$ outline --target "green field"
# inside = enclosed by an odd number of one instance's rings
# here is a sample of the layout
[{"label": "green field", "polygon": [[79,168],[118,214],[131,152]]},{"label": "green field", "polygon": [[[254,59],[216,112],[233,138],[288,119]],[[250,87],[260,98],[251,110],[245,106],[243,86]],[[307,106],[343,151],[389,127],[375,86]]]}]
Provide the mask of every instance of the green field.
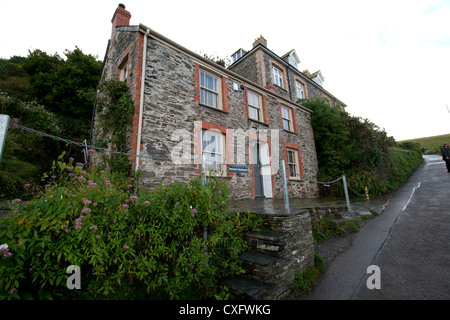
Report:
[{"label": "green field", "polygon": [[436,153],[440,153],[440,148],[444,142],[450,142],[450,134],[446,134],[444,135],[440,135],[436,136],[426,137],[414,139],[399,141],[398,140],[399,143],[404,142],[412,142],[419,143],[421,147],[426,149],[428,154]]}]

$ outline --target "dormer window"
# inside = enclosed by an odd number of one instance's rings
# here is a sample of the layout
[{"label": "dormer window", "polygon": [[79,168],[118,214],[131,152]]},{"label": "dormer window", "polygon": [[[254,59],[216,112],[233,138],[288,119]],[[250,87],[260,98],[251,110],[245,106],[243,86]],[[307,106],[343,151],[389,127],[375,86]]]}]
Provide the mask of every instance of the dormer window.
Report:
[{"label": "dormer window", "polygon": [[244,55],[244,51],[243,49],[239,49],[239,50],[235,52],[232,56],[232,63],[236,62],[238,60]]},{"label": "dormer window", "polygon": [[288,61],[290,65],[297,69],[300,62],[300,60],[298,56],[295,51],[296,50],[291,50],[291,51],[287,53],[287,54],[283,56],[286,61],[286,56],[288,57],[287,61]]}]

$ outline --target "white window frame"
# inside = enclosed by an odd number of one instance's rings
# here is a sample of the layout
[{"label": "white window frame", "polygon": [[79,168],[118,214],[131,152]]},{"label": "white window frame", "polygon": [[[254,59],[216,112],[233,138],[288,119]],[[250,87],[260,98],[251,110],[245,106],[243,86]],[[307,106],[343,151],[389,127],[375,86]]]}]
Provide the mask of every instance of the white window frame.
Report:
[{"label": "white window frame", "polygon": [[301,82],[297,81],[296,80],[296,85],[297,95],[299,99],[306,99],[305,90],[304,86]]},{"label": "white window frame", "polygon": [[239,50],[234,54],[233,53],[232,60],[233,58],[233,63],[240,59],[243,55],[243,50],[241,49]]},{"label": "white window frame", "polygon": [[289,57],[289,64],[295,68],[297,69],[298,67],[297,61],[296,61],[295,57],[291,54]]},{"label": "white window frame", "polygon": [[[292,116],[292,109],[284,106],[281,106],[282,123],[283,129],[289,131],[293,131]],[[286,110],[287,114],[284,112],[282,111]],[[287,124],[287,127],[289,128],[286,128],[285,124]]]},{"label": "white window frame", "polygon": [[298,150],[289,148],[286,149],[287,153],[287,166],[289,170],[289,179],[296,180],[300,180],[299,161]]},{"label": "white window frame", "polygon": [[[258,121],[263,122],[262,102],[261,95],[251,91],[248,91],[247,95],[248,105],[249,111],[248,109],[250,119]],[[250,99],[251,95],[254,96],[254,99]]]},{"label": "white window frame", "polygon": [[275,85],[279,86],[279,87],[283,88],[283,73],[278,67],[274,66],[272,66],[273,80]]},{"label": "white window frame", "polygon": [[[205,164],[206,174],[210,174],[216,176],[221,176],[225,174],[225,140],[225,136],[221,132],[213,130],[202,130],[202,164],[203,162],[203,157],[205,154]],[[214,137],[214,141],[213,141],[212,137]]]},{"label": "white window frame", "polygon": [[[218,109],[222,109],[221,96],[221,77],[215,75],[204,70],[200,70],[199,80],[200,94],[200,103],[203,105],[208,106],[212,108]],[[212,78],[212,86],[208,86],[208,84],[206,81],[207,77]]]}]

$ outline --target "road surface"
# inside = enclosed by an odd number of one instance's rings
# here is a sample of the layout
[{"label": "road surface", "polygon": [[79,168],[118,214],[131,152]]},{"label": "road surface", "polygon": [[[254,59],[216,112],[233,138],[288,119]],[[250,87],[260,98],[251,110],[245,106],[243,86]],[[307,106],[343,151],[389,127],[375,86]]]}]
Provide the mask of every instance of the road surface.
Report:
[{"label": "road surface", "polygon": [[[425,162],[408,180],[401,188],[391,195],[383,213],[370,221],[359,230],[353,241],[352,246],[338,256],[328,267],[326,272],[318,282],[311,294],[302,299],[307,300],[387,300],[396,299],[407,300],[411,299],[420,300],[450,300],[450,177],[440,156],[424,156]],[[367,271],[368,267],[373,265],[379,269]]]}]

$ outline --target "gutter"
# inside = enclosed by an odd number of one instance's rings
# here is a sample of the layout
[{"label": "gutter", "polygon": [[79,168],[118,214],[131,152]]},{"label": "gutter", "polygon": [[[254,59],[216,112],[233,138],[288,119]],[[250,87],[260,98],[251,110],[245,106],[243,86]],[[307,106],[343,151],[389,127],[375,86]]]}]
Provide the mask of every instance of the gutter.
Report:
[{"label": "gutter", "polygon": [[137,172],[139,168],[141,147],[142,125],[143,121],[143,108],[144,98],[145,78],[146,64],[147,42],[147,38],[150,32],[150,28],[147,28],[144,37],[142,65],[141,82],[140,95],[139,116],[138,129],[136,157],[135,170]]}]

